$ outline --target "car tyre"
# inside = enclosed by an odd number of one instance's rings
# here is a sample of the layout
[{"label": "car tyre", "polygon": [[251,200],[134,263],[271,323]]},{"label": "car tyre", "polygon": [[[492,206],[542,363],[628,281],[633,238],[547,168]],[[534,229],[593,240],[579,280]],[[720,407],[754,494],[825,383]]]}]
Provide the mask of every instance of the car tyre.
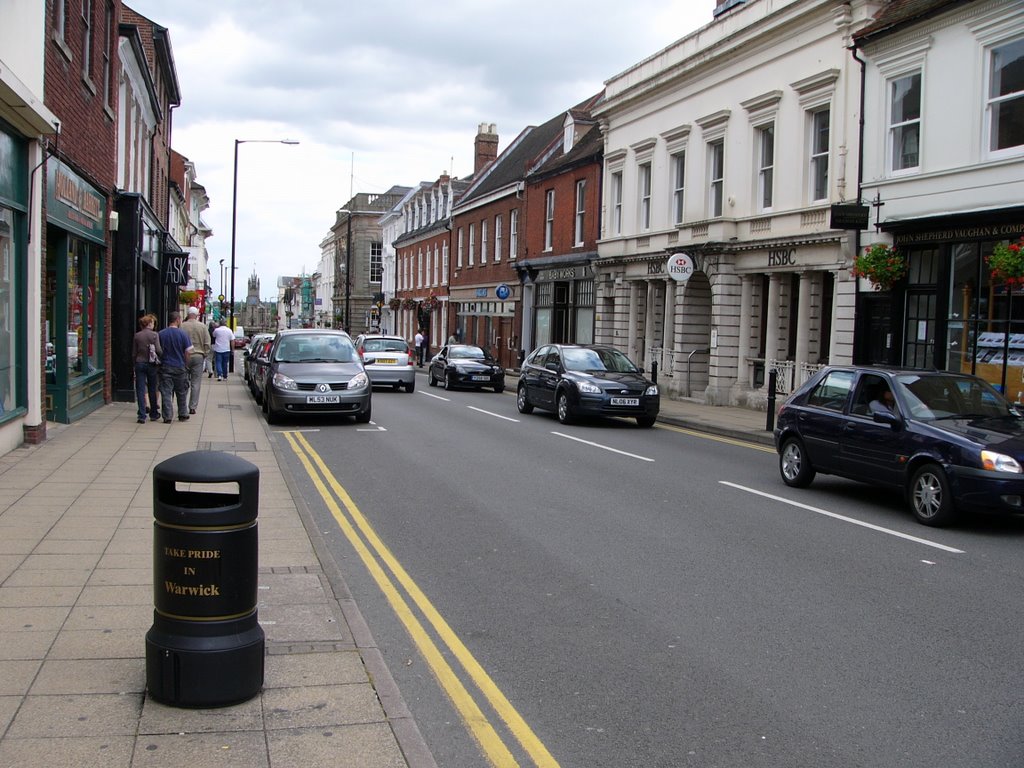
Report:
[{"label": "car tyre", "polygon": [[454,389],[454,385],[451,379],[448,371],[446,371],[444,375],[444,380],[443,382],[445,391],[451,391]]},{"label": "car tyre", "polygon": [[279,412],[271,406],[268,403],[265,409],[266,419],[268,425],[275,425],[280,423],[281,419]]},{"label": "car tyre", "polygon": [[520,413],[525,414],[529,414],[533,412],[534,406],[529,402],[525,385],[520,385],[517,390],[517,408]]},{"label": "car tyre", "polygon": [[638,426],[642,428],[649,428],[653,427],[656,421],[656,417],[652,416],[637,416],[636,419]]},{"label": "car tyre", "polygon": [[413,393],[415,389],[415,382],[414,380],[405,384],[405,393]]},{"label": "car tyre", "polygon": [[573,420],[573,415],[572,410],[567,393],[564,390],[557,394],[557,416],[560,423],[565,424],[570,424]]},{"label": "car tyre", "polygon": [[428,370],[428,385],[432,387],[437,387],[437,381],[434,376],[432,368]]},{"label": "car tyre", "polygon": [[921,466],[914,473],[908,491],[908,499],[915,518],[922,524],[934,527],[950,525],[957,517],[948,481],[943,470],[939,465],[930,462]]},{"label": "car tyre", "polygon": [[783,443],[779,455],[779,470],[785,484],[791,487],[800,488],[809,486],[815,477],[816,472],[808,459],[802,442],[797,437],[788,437]]},{"label": "car tyre", "polygon": [[372,412],[370,405],[368,405],[364,411],[362,411],[355,415],[355,422],[365,424],[371,422]]},{"label": "car tyre", "polygon": [[504,385],[502,384],[498,384],[500,385],[495,385],[494,390],[495,393],[503,393],[504,389]]}]

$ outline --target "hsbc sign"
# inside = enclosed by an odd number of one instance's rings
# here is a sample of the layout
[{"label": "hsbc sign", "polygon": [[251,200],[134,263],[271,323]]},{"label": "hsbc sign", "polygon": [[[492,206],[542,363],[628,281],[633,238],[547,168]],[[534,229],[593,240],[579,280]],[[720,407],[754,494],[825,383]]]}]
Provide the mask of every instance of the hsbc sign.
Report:
[{"label": "hsbc sign", "polygon": [[693,274],[695,270],[693,259],[685,253],[677,253],[670,256],[666,264],[666,270],[669,276],[678,282],[687,282]]}]

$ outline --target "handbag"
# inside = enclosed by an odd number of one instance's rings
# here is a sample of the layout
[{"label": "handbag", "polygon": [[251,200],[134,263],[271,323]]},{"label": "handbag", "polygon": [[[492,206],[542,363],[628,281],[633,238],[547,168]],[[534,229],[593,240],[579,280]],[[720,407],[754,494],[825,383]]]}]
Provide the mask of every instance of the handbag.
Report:
[{"label": "handbag", "polygon": [[149,363],[154,364],[159,364],[160,362],[159,357],[157,353],[155,345],[151,343],[148,345],[149,349]]}]

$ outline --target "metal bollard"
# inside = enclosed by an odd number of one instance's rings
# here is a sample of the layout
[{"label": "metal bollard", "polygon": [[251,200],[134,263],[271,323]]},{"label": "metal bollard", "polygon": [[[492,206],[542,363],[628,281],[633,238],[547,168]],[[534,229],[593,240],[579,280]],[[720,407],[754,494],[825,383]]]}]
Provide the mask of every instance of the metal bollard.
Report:
[{"label": "metal bollard", "polygon": [[[154,622],[146,636],[146,679],[150,696],[161,703],[184,707],[215,707],[238,703],[253,697],[263,688],[265,636],[257,616],[258,562],[258,537],[257,530],[259,471],[255,465],[224,452],[193,451],[168,459],[154,468]],[[237,484],[238,494],[201,489],[201,485]],[[200,485],[200,490],[181,490],[178,484]]]},{"label": "metal bollard", "polygon": [[769,373],[767,404],[766,431],[770,432],[774,431],[777,386],[778,370],[772,369]]},{"label": "metal bollard", "polygon": [[651,378],[652,382],[656,384],[658,381],[658,364],[656,360],[651,362]]}]

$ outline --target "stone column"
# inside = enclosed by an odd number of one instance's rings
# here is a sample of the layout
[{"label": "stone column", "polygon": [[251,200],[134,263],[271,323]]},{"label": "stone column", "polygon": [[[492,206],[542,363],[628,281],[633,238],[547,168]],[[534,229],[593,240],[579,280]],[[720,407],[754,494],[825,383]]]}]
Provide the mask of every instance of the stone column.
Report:
[{"label": "stone column", "polygon": [[807,362],[809,357],[811,298],[813,280],[815,273],[811,271],[805,271],[800,274],[798,309],[795,361],[797,368],[797,379],[800,379],[799,368]]},{"label": "stone column", "polygon": [[656,282],[649,279],[646,283],[646,307],[643,334],[644,338],[643,349],[643,358],[640,362],[641,366],[648,368],[650,367],[651,355],[650,351],[655,341],[654,332],[654,328],[656,289]]},{"label": "stone column", "polygon": [[753,283],[754,275],[741,275],[740,325],[738,330],[737,379],[741,387],[746,390],[750,385],[749,365],[747,361],[750,351]]},{"label": "stone column", "polygon": [[638,362],[637,345],[638,308],[639,288],[639,282],[632,279],[629,283],[629,296],[627,326],[627,355],[633,360]]},{"label": "stone column", "polygon": [[[672,353],[675,347],[675,306],[676,284],[674,279],[667,279],[665,283],[665,297],[663,331],[662,346],[666,353]],[[674,356],[670,354],[664,354],[662,365],[671,365],[670,361],[674,360]],[[672,374],[673,370],[666,370],[665,375]]]}]

